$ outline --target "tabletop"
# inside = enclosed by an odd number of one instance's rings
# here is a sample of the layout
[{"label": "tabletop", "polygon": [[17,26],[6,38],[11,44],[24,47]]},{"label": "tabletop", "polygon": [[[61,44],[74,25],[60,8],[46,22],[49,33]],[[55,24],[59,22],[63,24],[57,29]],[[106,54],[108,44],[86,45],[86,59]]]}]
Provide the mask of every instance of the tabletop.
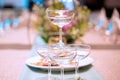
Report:
[{"label": "tabletop", "polygon": [[[19,78],[19,80],[43,80],[44,76],[47,76],[47,70],[43,70],[39,68],[36,68],[28,66],[25,64],[21,74]],[[79,68],[79,73],[78,74],[82,77],[83,77],[88,80],[104,80],[100,74],[99,75],[99,71],[98,73],[95,68],[93,68],[95,67],[91,65],[93,64],[89,65]],[[33,46],[32,47],[31,52],[29,57],[33,57],[37,55],[35,52],[35,44],[45,44],[45,42],[40,38],[42,37],[37,37]],[[75,71],[73,70],[69,70],[71,71],[65,71],[65,77],[68,77],[75,76]],[[57,71],[52,71],[52,76],[57,76],[58,77],[59,76],[60,78],[60,73]]]}]

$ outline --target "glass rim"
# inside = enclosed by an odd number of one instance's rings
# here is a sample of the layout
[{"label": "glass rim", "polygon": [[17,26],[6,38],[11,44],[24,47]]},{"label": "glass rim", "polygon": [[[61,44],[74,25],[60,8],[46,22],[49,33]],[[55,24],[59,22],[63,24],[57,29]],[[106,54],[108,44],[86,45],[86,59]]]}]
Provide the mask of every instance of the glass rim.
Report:
[{"label": "glass rim", "polygon": [[46,8],[46,11],[69,11],[70,12],[74,10],[61,9],[54,9]]},{"label": "glass rim", "polygon": [[65,9],[54,10],[47,8],[46,11],[47,16],[49,14],[47,13],[51,11],[56,12],[60,12],[65,11],[73,13],[72,15],[74,16],[75,14],[73,10],[72,11]]}]

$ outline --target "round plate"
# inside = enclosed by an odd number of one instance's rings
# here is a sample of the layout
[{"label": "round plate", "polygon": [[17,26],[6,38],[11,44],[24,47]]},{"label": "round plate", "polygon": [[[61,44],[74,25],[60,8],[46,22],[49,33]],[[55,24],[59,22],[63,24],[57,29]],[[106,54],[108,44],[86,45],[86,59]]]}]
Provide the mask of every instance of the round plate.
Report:
[{"label": "round plate", "polygon": [[[42,69],[48,69],[50,67],[46,66],[40,66],[36,65],[37,62],[41,62],[40,61],[42,58],[39,56],[34,56],[36,57],[31,57],[27,59],[25,63],[29,66]],[[93,62],[93,59],[91,57],[87,57],[85,58],[79,62],[79,67],[83,67],[89,65]],[[75,65],[67,64],[69,65],[63,65],[64,67],[65,72],[66,71],[70,70],[74,70],[75,69]],[[60,66],[51,66],[51,70],[56,70],[54,71],[60,70]]]}]

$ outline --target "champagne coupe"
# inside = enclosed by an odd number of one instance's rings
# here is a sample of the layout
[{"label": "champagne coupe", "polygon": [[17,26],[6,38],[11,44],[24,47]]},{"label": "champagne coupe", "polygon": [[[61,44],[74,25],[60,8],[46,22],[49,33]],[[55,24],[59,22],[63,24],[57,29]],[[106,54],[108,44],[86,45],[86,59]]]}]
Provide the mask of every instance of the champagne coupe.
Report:
[{"label": "champagne coupe", "polygon": [[74,12],[73,11],[65,10],[55,10],[47,9],[46,12],[47,17],[53,24],[58,26],[59,28],[59,41],[58,46],[63,47],[64,47],[64,44],[62,40],[62,27],[70,23],[72,20],[74,16]]},{"label": "champagne coupe", "polygon": [[63,47],[65,48],[58,47],[57,44],[55,45],[51,45],[50,47],[52,50],[52,54],[50,55],[50,59],[55,62],[59,64],[61,71],[61,79],[59,80],[65,80],[64,77],[64,66],[69,65],[67,64],[71,64],[70,63],[76,56],[76,50],[77,49],[66,46]]},{"label": "champagne coupe", "polygon": [[43,45],[39,44],[41,45],[37,44],[36,43],[36,47],[35,45],[37,53],[39,56],[47,61],[48,71],[48,76],[44,78],[47,80],[51,80],[50,75],[51,77],[51,62],[49,57],[50,51],[48,45],[42,44]]},{"label": "champagne coupe", "polygon": [[78,79],[80,78],[80,80],[85,80],[83,79],[79,76],[78,77],[78,73],[79,69],[78,71],[80,64],[79,65],[80,60],[81,60],[85,58],[89,55],[91,48],[89,45],[85,44],[69,44],[70,47],[72,47],[76,48],[77,52],[76,50],[77,55],[75,61],[75,78]]}]

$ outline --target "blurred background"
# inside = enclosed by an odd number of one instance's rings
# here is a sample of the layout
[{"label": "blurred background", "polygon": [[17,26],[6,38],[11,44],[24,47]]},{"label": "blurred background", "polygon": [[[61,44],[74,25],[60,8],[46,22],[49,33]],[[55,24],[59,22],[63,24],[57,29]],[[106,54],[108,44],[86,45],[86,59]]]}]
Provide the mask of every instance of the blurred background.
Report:
[{"label": "blurred background", "polygon": [[[22,44],[22,48],[23,47],[27,44],[27,47],[30,48],[37,34],[33,30],[33,28],[37,26],[39,30],[40,25],[41,27],[45,26],[48,27],[50,26],[46,24],[51,24],[43,20],[46,20],[45,16],[45,12],[44,10],[52,4],[56,2],[62,2],[66,8],[70,10],[74,10],[74,7],[78,6],[77,7],[80,11],[77,12],[77,18],[75,22],[76,26],[80,27],[81,31],[79,32],[86,32],[82,34],[80,33],[80,38],[81,36],[81,35],[87,35],[82,37],[84,39],[80,41],[82,42],[92,44],[97,43],[96,40],[99,39],[98,43],[100,44],[104,43],[105,44],[109,43],[111,44],[115,43],[116,44],[120,42],[119,38],[120,30],[120,15],[119,17],[120,9],[120,4],[119,6],[120,0],[67,0],[69,1],[65,0],[0,0],[0,43],[1,41],[0,45],[4,45],[5,43],[5,45],[4,49],[6,46],[10,46],[9,47],[14,44]],[[92,36],[97,36],[93,38],[88,42],[86,38],[88,38]],[[74,21],[67,26],[67,27],[72,25],[75,26]],[[23,41],[21,41],[19,36],[23,37]],[[82,31],[83,28],[85,28],[85,31]],[[95,35],[95,31],[97,34],[99,35]],[[7,45],[8,42],[11,45]],[[4,46],[0,47],[3,48],[3,47]],[[79,43],[79,38],[78,41]],[[106,42],[103,41],[105,40]],[[84,21],[83,19],[84,17]]]},{"label": "blurred background", "polygon": [[[99,10],[103,7],[107,10],[106,13],[107,11],[107,16],[110,17],[112,13],[114,8],[117,8],[120,13],[120,3],[119,5],[120,0],[73,0],[78,2],[81,4],[79,5],[84,5],[88,6],[89,9],[94,10]],[[0,8],[2,9],[6,8],[17,9],[15,8],[19,9],[23,9],[26,8],[30,10],[31,10],[35,1],[38,1],[36,0],[0,0]],[[40,4],[42,4],[46,5],[47,3],[48,2],[53,1],[53,2],[56,0],[39,0]]]},{"label": "blurred background", "polygon": [[[30,33],[30,28],[35,26],[33,24],[35,20],[37,20],[39,24],[41,22],[37,19],[38,17],[44,19],[42,15],[41,17],[39,12],[38,14],[39,11],[35,10],[36,9],[35,5],[38,5],[38,7],[42,6],[44,8],[48,7],[48,6],[57,1],[61,2],[69,9],[74,9],[74,7],[76,4],[78,8],[83,6],[85,10],[86,7],[90,12],[88,17],[88,15],[86,16],[87,20],[85,24],[87,24],[87,28],[94,28],[94,29],[98,28],[100,30],[95,30],[99,33],[105,34],[103,36],[113,36],[112,34],[118,35],[120,32],[120,26],[119,22],[120,22],[119,16],[120,10],[120,6],[119,4],[120,0],[85,0],[50,0],[0,0],[0,36],[2,36],[11,33],[11,31],[15,31],[15,29],[22,27],[24,27],[26,31],[26,35],[25,38],[27,38],[27,42],[30,43],[34,41],[32,40],[31,42],[31,36],[35,33]],[[83,11],[85,11],[85,14],[88,12],[84,10]],[[116,16],[118,17],[116,18],[112,18]],[[77,13],[81,13],[82,11],[81,11]],[[36,12],[38,13],[36,16]],[[38,9],[40,10],[42,10],[43,9]],[[67,3],[68,1],[69,5]],[[7,41],[10,42],[10,41],[11,40]],[[76,22],[79,23],[81,22]],[[37,25],[40,26],[42,25]],[[32,39],[34,39],[33,37]],[[4,39],[3,41],[5,41]],[[17,39],[16,41],[18,41]],[[84,13],[83,14],[84,16]],[[100,37],[101,38],[101,35]],[[115,38],[116,40],[116,37]]]},{"label": "blurred background", "polygon": [[[84,34],[84,36],[81,37],[81,35],[79,36],[81,38],[76,40],[75,43],[85,43],[85,44],[90,44],[92,46],[93,49],[97,49],[96,51],[92,52],[96,54],[96,56],[92,56],[97,58],[95,58],[96,60],[97,66],[96,67],[99,68],[99,71],[103,74],[106,80],[119,80],[119,71],[119,66],[114,62],[115,59],[117,63],[119,63],[119,60],[116,60],[116,58],[119,58],[119,54],[116,57],[113,57],[114,53],[120,53],[120,0],[0,0],[0,80],[17,80],[22,70],[25,61],[28,58],[32,46],[37,35],[39,34],[33,29],[34,28],[34,26],[40,27],[42,24],[38,24],[36,25],[34,24],[34,21],[37,21],[37,23],[41,23],[45,16],[44,8],[47,8],[48,6],[57,1],[59,1],[66,5],[66,8],[73,9],[76,4],[78,8],[79,9],[82,11],[78,12],[76,11],[78,14],[77,16],[79,16],[75,23],[78,24],[76,26],[82,26],[81,30],[84,28],[86,29],[85,33],[82,34],[83,35]],[[113,66],[111,63],[113,62],[117,67],[115,68],[112,68],[110,66]],[[84,14],[85,14],[85,20],[82,19],[79,19],[80,17],[84,17]],[[102,56],[98,56],[98,54],[97,53],[103,53]],[[112,74],[113,73],[117,74],[117,77],[116,77]],[[111,57],[109,57],[109,53],[111,52]],[[113,69],[113,72],[107,72]],[[44,13],[43,15],[40,15],[40,13]],[[49,24],[48,25],[44,24],[45,26],[49,26]],[[10,67],[11,69],[8,70],[8,67]],[[80,15],[83,12],[83,16]],[[107,61],[105,62],[105,59],[107,60],[108,59],[108,62]],[[107,74],[109,74],[110,77],[109,78]],[[114,69],[116,69],[116,72],[114,71]],[[39,10],[35,10],[39,8]],[[110,64],[106,64],[106,63],[110,63]],[[116,73],[117,71],[119,71],[118,73]],[[37,5],[37,8],[36,7],[35,5]],[[105,53],[106,55],[104,56]],[[89,12],[87,13],[87,11]],[[78,20],[79,22],[77,22]],[[108,52],[106,52],[107,50]],[[101,58],[100,60],[99,58]],[[99,64],[101,62],[101,64]],[[105,65],[104,67],[103,65]],[[74,22],[73,22],[74,25]],[[114,51],[117,51],[117,52]],[[11,64],[12,63],[12,65]]]}]

